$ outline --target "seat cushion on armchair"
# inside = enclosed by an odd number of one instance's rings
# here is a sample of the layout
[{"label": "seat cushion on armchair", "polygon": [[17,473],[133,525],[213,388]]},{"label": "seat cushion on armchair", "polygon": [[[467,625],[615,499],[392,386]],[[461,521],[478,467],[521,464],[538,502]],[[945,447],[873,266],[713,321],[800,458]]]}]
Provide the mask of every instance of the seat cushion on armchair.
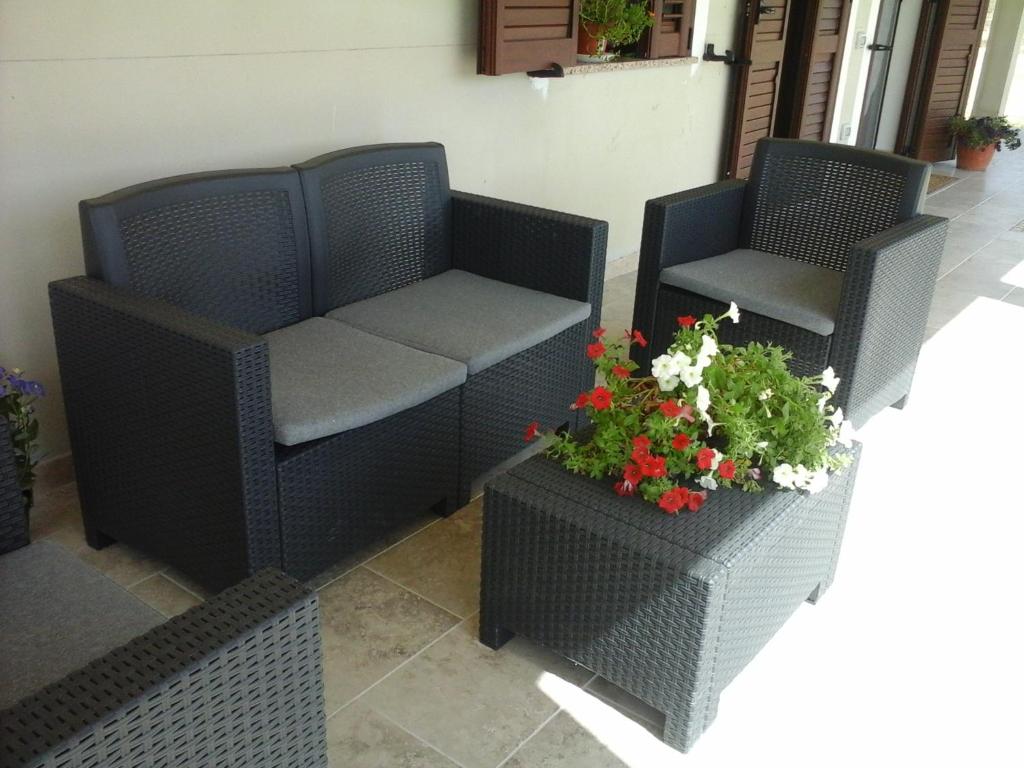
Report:
[{"label": "seat cushion on armchair", "polygon": [[323,318],[312,318],[264,335],[269,345],[271,396],[275,441],[284,445],[293,445],[336,434],[374,422],[425,402],[464,383],[467,375],[466,366],[454,360],[426,353],[362,331],[347,324]]},{"label": "seat cushion on armchair", "polygon": [[421,350],[463,362],[472,375],[550,338],[589,317],[592,307],[588,304],[494,280],[461,270],[449,270],[438,275],[388,293],[341,307],[328,313],[327,317]]},{"label": "seat cushion on armchair", "polygon": [[739,249],[718,255],[662,269],[660,280],[662,284],[669,285],[725,303],[735,301],[741,310],[747,310],[825,336],[833,334],[843,281],[843,273],[826,268],[751,249]]},{"label": "seat cushion on armchair", "polygon": [[164,617],[125,589],[56,543],[43,540],[0,556],[0,710],[8,708],[26,696],[80,668],[165,621]]}]

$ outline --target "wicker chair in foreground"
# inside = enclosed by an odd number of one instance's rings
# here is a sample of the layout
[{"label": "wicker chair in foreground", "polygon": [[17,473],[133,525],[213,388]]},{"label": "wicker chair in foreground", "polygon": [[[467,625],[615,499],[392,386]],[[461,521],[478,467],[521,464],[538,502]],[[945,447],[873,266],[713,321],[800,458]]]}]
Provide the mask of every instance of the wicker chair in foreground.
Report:
[{"label": "wicker chair in foreground", "polygon": [[759,141],[750,179],[726,181],[648,201],[646,206],[633,324],[648,334],[651,344],[632,353],[643,368],[669,344],[679,316],[723,313],[732,300],[744,311],[740,324],[725,323],[718,334],[724,343],[774,342],[794,352],[791,368],[800,375],[814,375],[831,365],[842,381],[835,402],[858,427],[887,405],[902,407],[910,391],[944,245],[947,220],[919,213],[930,173],[928,164],[888,154],[825,143],[775,139]]},{"label": "wicker chair in foreground", "polygon": [[470,483],[523,448],[522,429],[534,418],[551,427],[563,424],[574,396],[593,381],[593,370],[581,349],[600,316],[607,225],[603,222],[450,191],[444,149],[438,144],[366,146],[333,153],[290,168],[217,172],[153,181],[81,203],[87,275],[51,283],[50,296],[63,391],[88,543],[97,548],[120,540],[177,568],[210,589],[221,589],[268,565],[301,579],[310,578],[429,509],[449,514],[468,500]]},{"label": "wicker chair in foreground", "polygon": [[[327,765],[317,596],[281,572],[267,569],[169,621],[58,544],[44,540],[0,555],[0,768],[149,768],[153,766],[235,766],[249,768],[314,768]],[[0,544],[24,542],[27,532],[8,533]]]}]

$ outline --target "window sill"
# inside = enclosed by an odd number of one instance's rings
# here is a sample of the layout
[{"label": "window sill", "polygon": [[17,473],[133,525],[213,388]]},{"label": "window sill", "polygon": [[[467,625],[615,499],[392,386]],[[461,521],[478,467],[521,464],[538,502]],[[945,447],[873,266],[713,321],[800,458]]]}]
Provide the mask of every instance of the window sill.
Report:
[{"label": "window sill", "polygon": [[658,59],[626,59],[600,63],[580,64],[564,67],[564,75],[580,75],[621,70],[650,69],[678,66],[698,63],[701,59],[692,56],[688,57],[662,58]]}]

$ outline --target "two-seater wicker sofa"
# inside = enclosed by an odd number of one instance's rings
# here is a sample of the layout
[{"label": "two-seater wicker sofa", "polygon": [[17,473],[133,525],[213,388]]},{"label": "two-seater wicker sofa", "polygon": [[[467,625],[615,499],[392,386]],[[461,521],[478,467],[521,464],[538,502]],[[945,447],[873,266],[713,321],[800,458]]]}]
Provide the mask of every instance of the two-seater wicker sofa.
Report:
[{"label": "two-seater wicker sofa", "polygon": [[449,190],[445,151],[439,144],[375,145],[340,151],[288,168],[215,172],[149,182],[84,202],[80,206],[87,275],[51,283],[50,295],[62,384],[88,540],[95,548],[119,539],[168,562],[210,588],[230,584],[267,565],[307,579],[427,507],[444,515],[467,501],[473,480],[521,450],[526,423],[576,427],[569,405],[580,390],[592,385],[593,369],[581,351],[600,316],[607,223]]}]

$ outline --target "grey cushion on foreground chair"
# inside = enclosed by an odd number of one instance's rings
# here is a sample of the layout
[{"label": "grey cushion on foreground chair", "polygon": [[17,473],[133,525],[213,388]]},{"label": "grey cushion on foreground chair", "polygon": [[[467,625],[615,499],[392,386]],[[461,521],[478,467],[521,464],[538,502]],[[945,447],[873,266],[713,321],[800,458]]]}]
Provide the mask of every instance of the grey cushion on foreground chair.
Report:
[{"label": "grey cushion on foreground chair", "polygon": [[42,541],[0,556],[0,768],[52,767],[139,768],[152,766],[237,765],[272,767],[327,765],[317,596],[280,572],[265,570],[168,621],[104,575],[91,568],[58,544]]},{"label": "grey cushion on foreground chair", "polygon": [[581,349],[601,314],[606,223],[450,191],[443,146],[420,144],[365,147],[332,153],[291,168],[215,172],[148,182],[80,205],[87,276],[54,282],[50,292],[58,355],[87,538],[96,547],[121,539],[216,589],[269,565],[297,577],[309,578],[429,508],[446,514],[467,501],[471,481],[523,448],[522,430],[529,421],[576,426],[568,405],[594,374]]},{"label": "grey cushion on foreground chair", "polygon": [[750,181],[731,180],[648,201],[646,208],[633,322],[653,342],[645,349],[634,348],[635,359],[643,366],[668,345],[680,315],[722,314],[733,299],[744,313],[738,326],[726,321],[719,334],[723,343],[774,342],[793,351],[792,370],[810,376],[831,365],[842,380],[835,401],[858,426],[887,405],[901,405],[909,393],[945,241],[946,219],[920,214],[929,172],[928,164],[888,154],[817,142],[765,139],[758,143]]}]

